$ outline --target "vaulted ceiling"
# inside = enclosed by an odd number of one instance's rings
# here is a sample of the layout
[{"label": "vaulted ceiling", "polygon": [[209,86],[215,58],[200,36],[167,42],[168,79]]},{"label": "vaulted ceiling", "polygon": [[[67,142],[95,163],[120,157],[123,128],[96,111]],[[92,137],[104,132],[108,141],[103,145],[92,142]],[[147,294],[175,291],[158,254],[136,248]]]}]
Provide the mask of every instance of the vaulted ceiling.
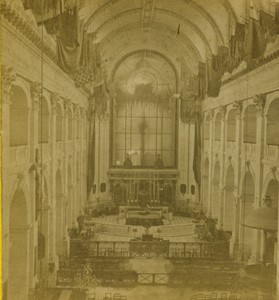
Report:
[{"label": "vaulted ceiling", "polygon": [[213,54],[217,54],[218,46],[223,45],[228,46],[230,36],[234,31],[236,22],[244,22],[247,18],[251,5],[258,9],[268,10],[274,0],[169,0],[85,0],[85,4],[80,12],[80,17],[84,18],[89,32],[96,32],[96,42],[100,44],[101,53],[109,74],[111,74],[117,64],[131,53],[146,50],[155,53],[159,53],[169,61],[179,72],[183,58],[188,72],[197,73],[198,61],[204,61]]}]

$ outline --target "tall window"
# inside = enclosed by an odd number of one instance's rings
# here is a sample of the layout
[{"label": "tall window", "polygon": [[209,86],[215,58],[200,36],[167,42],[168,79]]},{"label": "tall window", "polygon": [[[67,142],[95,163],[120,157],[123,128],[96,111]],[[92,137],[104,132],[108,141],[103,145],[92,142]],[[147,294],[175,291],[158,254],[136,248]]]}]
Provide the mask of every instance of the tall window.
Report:
[{"label": "tall window", "polygon": [[113,111],[113,144],[112,165],[117,166],[140,167],[175,167],[176,141],[176,101],[172,96],[175,92],[175,75],[170,65],[166,63],[163,59],[157,56],[144,57],[144,53],[138,53],[129,57],[121,64],[116,73],[114,79],[116,86],[116,96],[114,100]]}]

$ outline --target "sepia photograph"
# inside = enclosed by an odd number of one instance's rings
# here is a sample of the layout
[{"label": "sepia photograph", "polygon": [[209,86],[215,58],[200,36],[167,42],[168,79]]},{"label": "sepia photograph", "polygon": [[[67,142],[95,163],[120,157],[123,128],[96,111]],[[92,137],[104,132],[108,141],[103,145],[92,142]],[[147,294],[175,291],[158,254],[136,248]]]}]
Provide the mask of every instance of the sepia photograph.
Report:
[{"label": "sepia photograph", "polygon": [[279,249],[278,242],[279,188],[279,0],[0,0],[1,28],[0,64],[1,72],[1,120],[0,151],[1,185],[0,299],[7,300],[279,300]]}]

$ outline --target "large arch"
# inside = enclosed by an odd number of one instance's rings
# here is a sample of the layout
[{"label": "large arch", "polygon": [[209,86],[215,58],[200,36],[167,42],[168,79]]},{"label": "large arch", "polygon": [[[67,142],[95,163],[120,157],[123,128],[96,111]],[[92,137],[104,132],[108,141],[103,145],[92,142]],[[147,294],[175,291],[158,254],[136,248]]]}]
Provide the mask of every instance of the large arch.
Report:
[{"label": "large arch", "polygon": [[28,266],[29,256],[29,244],[28,231],[29,229],[27,225],[28,220],[28,216],[26,198],[24,193],[22,189],[17,189],[13,195],[13,196],[10,208],[9,237],[10,246],[9,257],[9,275],[8,279],[9,293],[9,299],[27,299],[28,289],[28,278],[29,270]]},{"label": "large arch", "polygon": [[217,161],[214,167],[213,173],[212,188],[212,202],[212,214],[213,218],[215,218],[219,219],[220,211],[220,165],[218,161]]},{"label": "large arch", "polygon": [[11,90],[11,97],[10,114],[9,118],[10,122],[10,131],[9,135],[10,139],[10,146],[15,146],[26,145],[28,144],[29,122],[29,116],[28,103],[27,96],[25,92],[21,87],[17,86],[13,86]]},{"label": "large arch", "polygon": [[234,219],[235,210],[234,201],[234,186],[235,176],[233,168],[231,164],[228,168],[226,175],[225,182],[225,190],[224,199],[225,197],[224,206],[224,219],[223,224],[225,232],[226,231],[232,232],[233,231]]},{"label": "large arch", "polygon": [[241,253],[243,259],[246,260],[251,256],[255,238],[256,230],[248,227],[244,226],[246,218],[253,212],[254,208],[255,186],[253,176],[250,170],[245,173],[243,180],[242,187],[240,211],[240,241],[242,250]]}]

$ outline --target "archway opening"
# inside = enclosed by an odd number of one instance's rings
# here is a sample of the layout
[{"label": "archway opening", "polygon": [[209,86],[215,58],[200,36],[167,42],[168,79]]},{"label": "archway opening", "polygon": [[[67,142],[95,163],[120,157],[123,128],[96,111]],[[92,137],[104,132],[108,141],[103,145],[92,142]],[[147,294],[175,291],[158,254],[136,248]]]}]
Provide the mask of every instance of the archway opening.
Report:
[{"label": "archway opening", "polygon": [[230,142],[235,142],[236,140],[236,113],[235,109],[233,109],[228,113],[227,124],[227,141]]},{"label": "archway opening", "polygon": [[14,193],[10,209],[9,234],[10,247],[9,256],[9,299],[27,299],[28,287],[28,263],[29,259],[28,255],[29,251],[28,242],[27,214],[26,199],[24,193],[20,188]]},{"label": "archway opening", "polygon": [[245,111],[243,133],[243,142],[246,143],[256,143],[257,122],[257,118],[255,105],[252,104],[248,106]]},{"label": "archway opening", "polygon": [[216,162],[214,169],[212,185],[212,215],[213,217],[218,219],[219,218],[220,206],[220,186],[219,188],[220,180],[220,166],[218,162]]},{"label": "archway opening", "polygon": [[274,100],[273,101],[270,105],[267,116],[267,130],[266,134],[267,138],[267,145],[279,145],[279,136],[278,132],[279,124],[279,117],[278,119],[279,113],[279,100],[278,98]]},{"label": "archway opening", "polygon": [[17,86],[13,86],[11,90],[11,94],[10,117],[10,146],[14,146],[27,145],[28,143],[28,128],[29,124],[28,119],[28,104],[26,95],[22,88]]},{"label": "archway opening", "polygon": [[245,221],[248,216],[253,212],[254,208],[255,185],[254,182],[253,177],[250,171],[248,171],[245,175],[243,181],[242,193],[241,202],[241,210],[240,214],[241,218],[241,230],[240,237],[241,235],[240,241],[242,245],[242,255],[244,260],[246,260],[251,256],[255,238],[256,232],[256,230],[248,227],[243,226],[242,224],[245,224]]},{"label": "archway opening", "polygon": [[224,213],[224,230],[227,231],[232,232],[233,228],[234,220],[234,178],[234,171],[232,166],[230,165],[227,171],[225,183],[225,192]]}]

